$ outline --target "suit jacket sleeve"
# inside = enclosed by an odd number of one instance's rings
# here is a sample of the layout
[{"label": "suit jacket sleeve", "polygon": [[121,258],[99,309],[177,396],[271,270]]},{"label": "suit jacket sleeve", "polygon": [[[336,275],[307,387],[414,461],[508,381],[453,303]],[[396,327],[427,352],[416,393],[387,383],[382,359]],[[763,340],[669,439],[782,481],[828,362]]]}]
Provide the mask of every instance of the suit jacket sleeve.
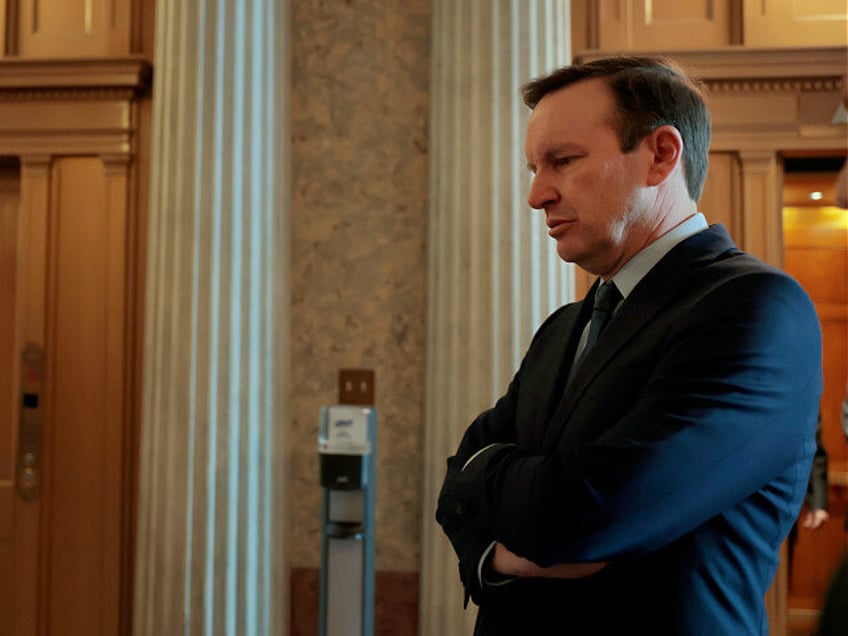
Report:
[{"label": "suit jacket sleeve", "polygon": [[512,446],[515,440],[514,414],[516,396],[521,375],[520,370],[513,379],[507,392],[492,409],[487,410],[474,420],[465,433],[456,454],[448,458],[446,476],[439,496],[436,517],[450,541],[459,559],[459,574],[466,591],[466,603],[469,596],[479,605],[483,602],[485,594],[493,595],[499,593],[497,589],[484,590],[478,576],[478,570],[484,554],[494,540],[493,531],[488,528],[472,526],[463,522],[461,503],[451,491],[452,485],[467,463],[477,452],[489,446],[496,447]]},{"label": "suit jacket sleeve", "polygon": [[[784,470],[798,470],[798,503],[809,475],[816,415],[821,388],[821,338],[815,311],[805,292],[792,279],[768,269],[757,273],[734,277],[707,290],[680,313],[654,343],[638,334],[627,346],[653,349],[643,367],[637,355],[621,355],[598,374],[594,392],[587,390],[571,419],[583,426],[597,426],[598,434],[542,454],[514,446],[496,446],[481,454],[463,472],[449,471],[439,504],[442,525],[486,532],[514,552],[544,566],[567,562],[607,561],[657,550],[761,489]],[[617,389],[637,377],[646,379],[637,401],[612,422],[581,422],[581,408],[590,415],[594,408],[585,400],[616,400]],[[768,493],[778,501],[787,494]]]},{"label": "suit jacket sleeve", "polygon": [[[460,470],[474,454],[490,445],[505,444],[514,444],[517,440],[516,409],[519,393],[526,390],[523,385],[528,361],[532,356],[529,352],[525,357],[510,384],[505,395],[498,400],[494,407],[484,412],[475,419],[465,432],[455,455],[448,460],[448,464],[457,463]],[[539,347],[543,336],[560,317],[567,314],[567,320],[577,321],[582,303],[576,303],[561,308],[549,316],[536,332],[529,348],[530,352]]]},{"label": "suit jacket sleeve", "polygon": [[[459,559],[459,573],[467,593],[479,604],[485,595],[494,596],[501,592],[495,587],[486,586],[484,590],[478,576],[482,557],[495,539],[493,529],[465,523],[463,505],[453,490],[453,485],[460,474],[494,449],[516,448],[516,404],[524,376],[526,358],[511,382],[505,395],[498,400],[494,407],[482,413],[473,421],[464,434],[456,454],[448,458],[446,474],[439,497],[436,517],[449,539]],[[531,345],[531,350],[539,337],[564,309],[559,309],[540,327]]]}]

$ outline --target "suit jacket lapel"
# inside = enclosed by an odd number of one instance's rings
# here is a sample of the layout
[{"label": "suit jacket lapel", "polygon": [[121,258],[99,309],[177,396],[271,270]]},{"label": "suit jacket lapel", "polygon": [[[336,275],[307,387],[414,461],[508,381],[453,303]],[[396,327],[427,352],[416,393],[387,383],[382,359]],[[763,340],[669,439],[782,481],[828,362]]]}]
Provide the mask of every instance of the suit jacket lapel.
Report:
[{"label": "suit jacket lapel", "polygon": [[565,307],[552,326],[557,333],[544,348],[531,366],[535,373],[534,377],[524,379],[533,397],[523,403],[522,409],[518,416],[518,422],[532,422],[532,425],[519,426],[518,437],[521,446],[540,452],[548,428],[555,420],[553,416],[561,401],[565,388],[571,363],[581,334],[591,315],[591,301],[595,287],[593,286],[585,299]]},{"label": "suit jacket lapel", "polygon": [[[578,372],[566,388],[546,430],[542,447],[544,451],[550,451],[558,441],[568,421],[586,389],[612,360],[620,349],[626,346],[650,323],[666,304],[687,282],[692,272],[729,251],[739,252],[722,225],[715,225],[683,241],[666,254],[654,268],[648,272],[622,304],[607,326],[602,337],[585,357]],[[591,291],[597,287],[597,280]]]}]

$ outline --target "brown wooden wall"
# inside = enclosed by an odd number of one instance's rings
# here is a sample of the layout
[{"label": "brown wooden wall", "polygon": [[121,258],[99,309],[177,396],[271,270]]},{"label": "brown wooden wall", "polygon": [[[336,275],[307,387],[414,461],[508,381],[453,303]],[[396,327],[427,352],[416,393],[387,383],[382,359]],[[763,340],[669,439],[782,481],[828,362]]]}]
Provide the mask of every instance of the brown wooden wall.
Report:
[{"label": "brown wooden wall", "polygon": [[[806,634],[813,628],[823,595],[845,548],[845,525],[848,500],[848,446],[841,427],[840,414],[848,380],[848,211],[834,206],[835,173],[787,174],[785,178],[783,218],[784,240],[784,268],[802,284],[814,301],[822,328],[825,387],[821,407],[823,444],[829,456],[829,510],[831,517],[824,527],[815,531],[799,527],[791,567],[787,608],[790,634]],[[817,202],[809,198],[810,192],[823,192],[823,198]]]}]

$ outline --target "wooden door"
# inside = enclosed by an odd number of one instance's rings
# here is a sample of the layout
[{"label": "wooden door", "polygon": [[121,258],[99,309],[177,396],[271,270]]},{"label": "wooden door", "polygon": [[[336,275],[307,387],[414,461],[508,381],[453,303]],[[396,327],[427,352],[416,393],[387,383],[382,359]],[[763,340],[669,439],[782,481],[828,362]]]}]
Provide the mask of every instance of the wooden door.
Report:
[{"label": "wooden door", "polygon": [[15,386],[12,361],[14,357],[15,339],[15,306],[14,302],[17,252],[17,227],[19,215],[19,182],[17,165],[3,161],[0,165],[0,635],[12,633],[9,620],[13,615],[13,540],[14,532],[13,517],[14,501],[15,429],[13,425],[13,407]]},{"label": "wooden door", "polygon": [[[62,635],[67,634],[108,635],[121,633],[128,616],[128,588],[131,527],[126,494],[131,488],[128,424],[128,319],[126,297],[127,270],[126,165],[107,165],[98,157],[44,157],[25,157],[18,168],[0,165],[0,409],[0,636]],[[22,493],[19,454],[22,411],[37,406],[42,411],[36,492]],[[29,344],[44,352],[43,383],[37,398],[22,395],[27,376],[20,355]]]},{"label": "wooden door", "polygon": [[791,636],[813,634],[824,593],[845,548],[846,508],[848,504],[848,452],[840,421],[841,406],[848,379],[848,211],[834,207],[836,172],[804,172],[785,175],[783,220],[784,268],[803,285],[815,303],[823,334],[823,363],[825,387],[821,403],[822,441],[829,458],[828,483],[829,487],[828,500],[830,519],[821,529],[815,531],[799,527],[790,570],[787,616]]}]

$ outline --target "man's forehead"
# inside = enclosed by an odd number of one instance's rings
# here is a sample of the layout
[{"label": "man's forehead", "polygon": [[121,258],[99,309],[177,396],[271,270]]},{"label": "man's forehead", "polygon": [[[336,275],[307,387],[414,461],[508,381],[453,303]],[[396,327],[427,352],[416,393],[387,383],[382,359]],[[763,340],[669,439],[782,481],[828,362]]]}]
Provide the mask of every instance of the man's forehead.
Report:
[{"label": "man's forehead", "polygon": [[612,118],[602,104],[586,107],[578,103],[572,107],[567,103],[549,103],[546,108],[541,102],[531,114],[527,127],[525,139],[525,150],[528,156],[532,153],[541,156],[547,153],[579,149],[594,139],[603,131],[607,130],[613,133]]},{"label": "man's forehead", "polygon": [[606,120],[614,105],[613,93],[603,78],[592,78],[583,80],[553,91],[542,97],[532,112],[530,117],[531,121],[574,117],[580,119],[593,118]]}]

